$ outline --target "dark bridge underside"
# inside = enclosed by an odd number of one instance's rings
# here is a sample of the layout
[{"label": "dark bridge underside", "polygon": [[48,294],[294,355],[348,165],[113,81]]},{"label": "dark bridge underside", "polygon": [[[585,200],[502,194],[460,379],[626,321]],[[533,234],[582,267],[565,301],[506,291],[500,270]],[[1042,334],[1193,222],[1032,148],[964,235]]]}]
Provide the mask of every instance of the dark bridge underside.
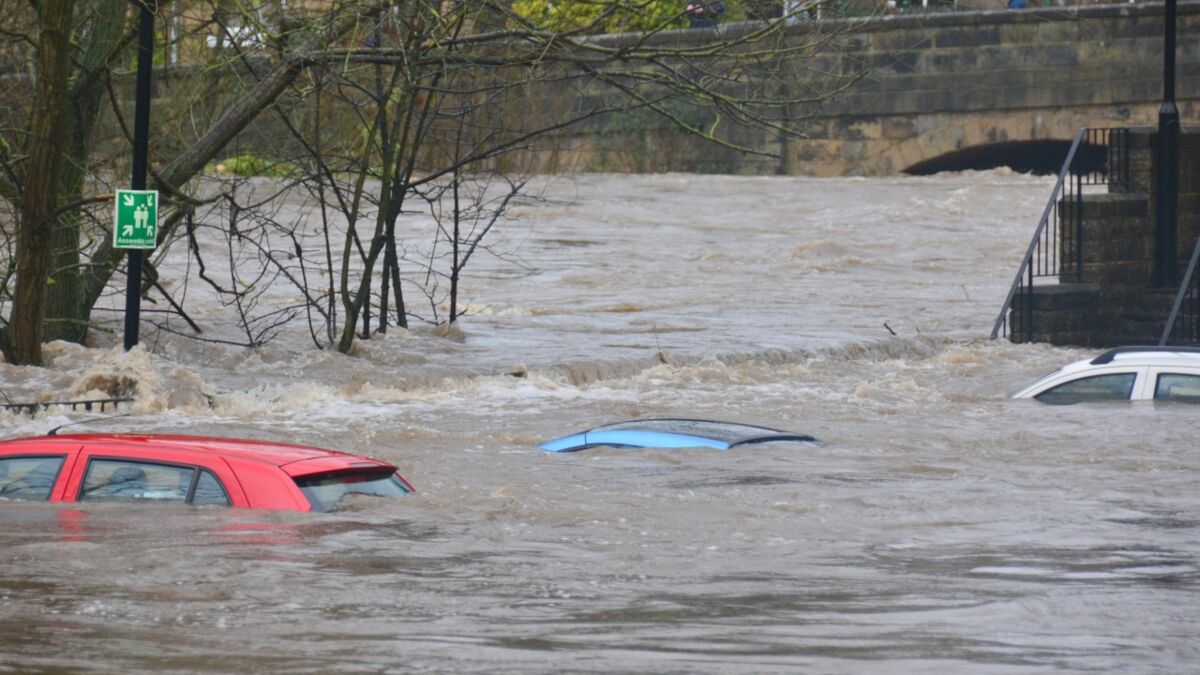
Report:
[{"label": "dark bridge underside", "polygon": [[[910,166],[903,172],[912,175],[928,175],[948,171],[985,170],[1006,166],[1018,172],[1039,175],[1058,175],[1072,142],[1057,140],[1038,140],[994,143],[957,150]],[[1085,144],[1080,147],[1077,155],[1075,169],[1084,173],[1100,169],[1104,164],[1106,150],[1103,146]]]}]

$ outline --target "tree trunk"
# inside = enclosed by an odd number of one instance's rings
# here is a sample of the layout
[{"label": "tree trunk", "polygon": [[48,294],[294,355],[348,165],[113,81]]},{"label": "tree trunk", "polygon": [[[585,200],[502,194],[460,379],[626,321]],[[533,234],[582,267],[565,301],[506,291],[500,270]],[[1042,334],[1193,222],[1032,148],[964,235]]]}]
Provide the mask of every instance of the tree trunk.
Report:
[{"label": "tree trunk", "polygon": [[[59,203],[72,203],[83,199],[84,174],[91,145],[91,138],[105,90],[103,85],[109,61],[121,45],[126,32],[129,3],[125,0],[102,0],[96,4],[89,25],[88,37],[71,84],[62,133],[64,160],[60,172]],[[86,336],[88,327],[81,263],[80,240],[83,221],[78,210],[62,214],[53,227],[50,245],[52,283],[47,287],[44,342],[59,339],[82,343]]]},{"label": "tree trunk", "polygon": [[50,242],[53,232],[57,205],[58,171],[62,161],[59,143],[68,92],[67,86],[71,62],[71,29],[74,0],[45,0],[41,7],[37,52],[38,74],[30,129],[29,168],[24,187],[24,202],[17,234],[17,274],[11,322],[13,361],[18,364],[41,365],[46,290],[50,281]]},{"label": "tree trunk", "polygon": [[357,321],[370,299],[371,277],[368,271],[373,270],[380,253],[384,248],[384,237],[377,233],[374,238],[363,266],[365,271],[351,302],[345,303],[346,320],[337,349],[344,354],[349,354],[353,346]]}]

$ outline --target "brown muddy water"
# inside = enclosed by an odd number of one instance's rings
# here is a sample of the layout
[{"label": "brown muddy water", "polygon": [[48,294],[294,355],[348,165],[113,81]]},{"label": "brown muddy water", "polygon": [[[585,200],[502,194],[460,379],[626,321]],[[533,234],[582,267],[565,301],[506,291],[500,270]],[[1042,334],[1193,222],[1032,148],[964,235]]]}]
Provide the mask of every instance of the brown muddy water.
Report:
[{"label": "brown muddy water", "polygon": [[[142,347],[125,355],[113,339],[88,348],[55,343],[44,370],[0,365],[4,393],[15,401],[81,395],[123,377],[138,383],[138,401],[129,416],[76,430],[183,432],[295,441],[368,454],[397,463],[419,493],[394,501],[362,500],[332,514],[0,503],[0,670],[136,672],[467,672],[1194,673],[1200,660],[1200,416],[1194,407],[1146,404],[1055,407],[1007,398],[1020,384],[1091,352],[985,339],[1051,186],[1047,180],[998,171],[889,179],[588,175],[542,181],[543,200],[523,202],[494,245],[509,259],[479,258],[463,289],[472,312],[450,333],[419,327],[362,343],[352,357],[314,350],[302,324],[257,351],[189,340],[146,327]],[[700,416],[816,434],[824,444],[761,446],[733,451],[596,449],[561,456],[538,451],[539,441],[622,418]],[[88,415],[55,409],[35,418],[0,414],[4,437],[38,434]],[[210,336],[233,330],[197,308]],[[163,276],[182,277],[183,261],[170,257]]]}]

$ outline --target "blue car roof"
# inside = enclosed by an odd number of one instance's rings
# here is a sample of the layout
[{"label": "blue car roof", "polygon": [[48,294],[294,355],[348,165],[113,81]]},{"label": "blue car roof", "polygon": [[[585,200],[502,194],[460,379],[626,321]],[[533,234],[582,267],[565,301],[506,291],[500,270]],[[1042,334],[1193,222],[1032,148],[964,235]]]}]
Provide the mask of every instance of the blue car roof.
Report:
[{"label": "blue car roof", "polygon": [[569,452],[597,446],[678,448],[687,447],[710,447],[718,449],[728,449],[736,446],[770,442],[817,442],[813,436],[752,425],[707,420],[685,419],[646,419],[613,423],[544,442],[538,447],[549,452]]}]

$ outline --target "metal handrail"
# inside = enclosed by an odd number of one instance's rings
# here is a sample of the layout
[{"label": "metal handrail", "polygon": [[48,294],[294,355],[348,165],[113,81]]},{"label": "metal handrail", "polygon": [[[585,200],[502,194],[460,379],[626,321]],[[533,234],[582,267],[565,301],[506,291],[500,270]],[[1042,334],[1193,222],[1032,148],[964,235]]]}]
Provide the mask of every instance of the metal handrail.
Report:
[{"label": "metal handrail", "polygon": [[[1119,185],[1127,189],[1130,183],[1128,143],[1128,128],[1081,128],[1076,133],[1032,239],[993,327],[991,338],[996,339],[1003,331],[1007,334],[1007,321],[1018,294],[1025,290],[1023,331],[1030,340],[1033,334],[1033,285],[1035,277],[1074,275],[1078,281],[1083,273],[1082,198],[1084,186]],[[1102,146],[1105,151],[1102,168],[1076,169],[1077,161],[1087,159],[1080,156],[1080,146]],[[1065,212],[1058,209],[1059,204],[1068,201],[1073,205],[1073,210]],[[1048,250],[1043,254],[1041,250],[1043,246]]]},{"label": "metal handrail", "polygon": [[[1166,346],[1174,329],[1182,307],[1186,299],[1190,296],[1194,305],[1200,298],[1200,284],[1193,285],[1197,266],[1200,259],[1200,238],[1198,238],[1192,253],[1189,264],[1177,293],[1167,321],[1159,342],[1159,346]],[[1200,317],[1192,316],[1193,329],[1189,337],[1191,342],[1200,341],[1200,332],[1194,324]],[[1195,310],[1191,314],[1195,314]]]},{"label": "metal handrail", "polygon": [[997,338],[1007,319],[1008,313],[1022,283],[1022,278],[1027,272],[1030,278],[1028,286],[1032,287],[1033,267],[1033,258],[1040,244],[1060,195],[1065,181],[1077,151],[1085,135],[1086,129],[1081,128],[1077,132],[1064,162],[1035,232],[1001,309],[990,336],[993,339]]},{"label": "metal handrail", "polygon": [[115,398],[65,401],[55,401],[24,403],[8,403],[0,404],[0,407],[18,413],[25,413],[34,417],[39,410],[46,411],[53,406],[68,406],[73,410],[77,410],[81,407],[87,411],[92,411],[94,406],[98,406],[101,412],[105,412],[110,404],[115,411],[121,403],[131,403],[135,399],[127,397],[119,397]]}]

